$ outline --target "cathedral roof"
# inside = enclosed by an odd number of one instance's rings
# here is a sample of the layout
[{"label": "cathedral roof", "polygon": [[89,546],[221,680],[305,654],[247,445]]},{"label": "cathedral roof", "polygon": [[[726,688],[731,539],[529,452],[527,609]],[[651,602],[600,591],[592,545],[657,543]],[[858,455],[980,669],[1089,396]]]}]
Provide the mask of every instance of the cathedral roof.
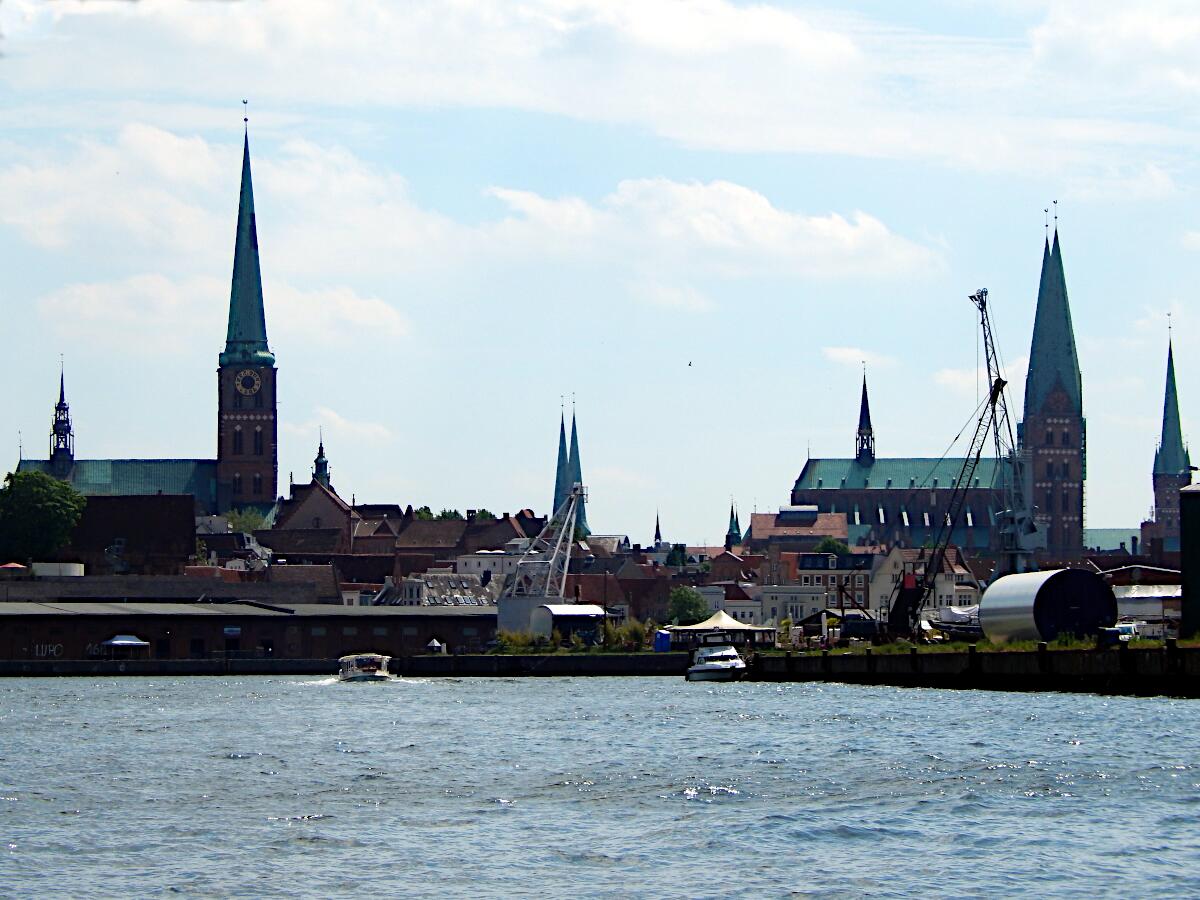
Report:
[{"label": "cathedral roof", "polygon": [[[65,480],[86,496],[144,495],[153,494],[192,494],[203,508],[211,508],[216,506],[216,461],[191,459],[75,459]],[[26,459],[19,462],[17,472],[38,471],[53,475],[52,465],[48,460]]]},{"label": "cathedral roof", "polygon": [[[875,458],[870,465],[862,465],[857,460],[848,458],[826,459],[808,459],[792,490],[863,490],[950,489],[962,470],[962,458]],[[999,468],[996,458],[980,458],[972,487],[989,488],[998,485],[997,475]]]},{"label": "cathedral roof", "polygon": [[1173,357],[1173,347],[1169,344],[1166,382],[1160,444],[1156,452],[1153,473],[1157,475],[1178,475],[1190,472],[1190,458],[1182,438]]},{"label": "cathedral roof", "polygon": [[268,348],[266,330],[249,152],[247,135],[244,144],[239,205],[229,310],[226,347],[219,360],[222,366],[239,364],[274,365],[275,358]]},{"label": "cathedral roof", "polygon": [[1082,415],[1082,386],[1062,261],[1059,238],[1056,230],[1052,248],[1047,243],[1044,252],[1025,391],[1023,417],[1040,412],[1048,396],[1059,386],[1066,392],[1074,414]]}]

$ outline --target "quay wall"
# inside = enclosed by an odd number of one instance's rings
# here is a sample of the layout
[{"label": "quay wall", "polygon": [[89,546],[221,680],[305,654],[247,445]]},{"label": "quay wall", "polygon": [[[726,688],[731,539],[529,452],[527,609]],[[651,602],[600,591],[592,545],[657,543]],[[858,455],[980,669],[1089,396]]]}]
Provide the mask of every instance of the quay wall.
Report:
[{"label": "quay wall", "polygon": [[[1095,692],[1116,694],[1200,697],[1200,649],[1168,647],[1151,650],[1072,650],[984,653],[968,652],[885,654],[880,653],[803,655],[761,654],[752,661],[750,678],[763,681],[819,681],[932,688],[1037,691]],[[407,677],[442,677],[683,676],[689,661],[686,653],[626,654],[401,656],[392,660],[392,672]],[[335,659],[226,658],[222,659],[66,660],[0,660],[0,676],[187,675],[334,675],[338,664]]]}]

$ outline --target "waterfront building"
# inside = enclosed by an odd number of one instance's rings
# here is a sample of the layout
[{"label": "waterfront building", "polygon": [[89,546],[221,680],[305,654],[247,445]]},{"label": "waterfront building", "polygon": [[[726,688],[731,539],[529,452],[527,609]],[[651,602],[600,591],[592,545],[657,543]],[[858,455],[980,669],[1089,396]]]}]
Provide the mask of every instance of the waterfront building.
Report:
[{"label": "waterfront building", "polygon": [[[952,546],[947,548],[942,560],[941,570],[935,575],[934,588],[927,607],[931,610],[947,606],[970,606],[979,602],[981,591],[978,580],[958,547]],[[870,582],[869,594],[878,610],[889,610],[896,587],[905,575],[923,576],[932,553],[927,548],[908,548],[894,547],[874,569]]]},{"label": "waterfront building", "polygon": [[1018,427],[1018,441],[1027,468],[1026,479],[1032,487],[1031,503],[1046,541],[1046,556],[1059,560],[1077,558],[1084,547],[1084,526],[1086,463],[1086,421],[1083,414],[1081,374],[1076,350],[1059,237],[1056,229],[1052,241],[1045,243],[1024,399],[1023,418]]},{"label": "waterfront building", "polygon": [[1147,553],[1179,552],[1180,522],[1180,491],[1192,482],[1189,451],[1183,441],[1178,402],[1172,344],[1169,340],[1161,435],[1155,454],[1152,473],[1154,503],[1151,518],[1141,524],[1141,543]]},{"label": "waterfront building", "polygon": [[278,468],[276,374],[275,359],[267,340],[247,134],[244,141],[239,206],[225,348],[218,358],[217,448],[216,459],[77,459],[75,453],[74,437],[65,390],[65,375],[60,373],[60,394],[54,409],[49,459],[20,459],[16,471],[43,471],[69,483],[86,496],[182,494],[193,496],[196,514],[207,515],[248,507],[268,510],[276,498]]}]

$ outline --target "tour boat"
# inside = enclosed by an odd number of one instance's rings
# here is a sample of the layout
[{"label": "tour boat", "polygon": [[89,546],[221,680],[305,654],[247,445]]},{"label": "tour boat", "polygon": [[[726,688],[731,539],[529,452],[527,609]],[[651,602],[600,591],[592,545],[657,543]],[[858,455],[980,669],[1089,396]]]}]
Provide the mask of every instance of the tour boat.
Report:
[{"label": "tour boat", "polygon": [[732,645],[704,647],[697,650],[694,661],[687,671],[686,681],[732,681],[741,679],[746,673],[746,664]]},{"label": "tour boat", "polygon": [[379,681],[388,681],[390,677],[387,667],[391,657],[386,655],[371,653],[359,653],[341,657],[339,661],[339,680],[346,682]]}]

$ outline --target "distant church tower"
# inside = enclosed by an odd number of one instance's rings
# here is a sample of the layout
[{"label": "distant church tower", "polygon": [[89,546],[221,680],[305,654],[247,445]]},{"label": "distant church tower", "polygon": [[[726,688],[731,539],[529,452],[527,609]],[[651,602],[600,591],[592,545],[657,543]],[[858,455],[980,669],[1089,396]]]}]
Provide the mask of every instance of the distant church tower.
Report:
[{"label": "distant church tower", "polygon": [[319,441],[318,452],[313,464],[313,480],[321,484],[327,488],[332,489],[328,460],[325,454],[322,435]]},{"label": "distant church tower", "polygon": [[1045,244],[1024,401],[1023,420],[1018,429],[1020,443],[1026,457],[1037,520],[1046,536],[1047,552],[1052,558],[1076,555],[1083,550],[1084,486],[1086,475],[1086,425],[1082,405],[1082,387],[1057,228],[1051,244]]},{"label": "distant church tower", "polygon": [[858,428],[856,436],[856,460],[859,465],[865,467],[871,466],[875,460],[875,443],[870,416],[866,378],[864,371]]},{"label": "distant church tower", "polygon": [[50,451],[50,463],[52,474],[56,477],[62,479],[68,476],[74,464],[73,439],[73,432],[68,405],[65,399],[65,374],[60,371],[60,393],[55,409],[52,427]]},{"label": "distant church tower", "polygon": [[218,505],[222,511],[249,505],[270,505],[276,498],[278,465],[276,372],[274,355],[268,349],[247,135],[244,144],[236,238],[225,351],[219,355],[217,481]]},{"label": "distant church tower", "polygon": [[1190,457],[1182,436],[1173,358],[1173,345],[1169,342],[1161,437],[1155,454],[1152,478],[1154,499],[1153,518],[1141,525],[1143,552],[1153,552],[1153,540],[1161,540],[1159,550],[1174,551],[1179,550],[1180,522],[1180,490],[1192,483]]}]

